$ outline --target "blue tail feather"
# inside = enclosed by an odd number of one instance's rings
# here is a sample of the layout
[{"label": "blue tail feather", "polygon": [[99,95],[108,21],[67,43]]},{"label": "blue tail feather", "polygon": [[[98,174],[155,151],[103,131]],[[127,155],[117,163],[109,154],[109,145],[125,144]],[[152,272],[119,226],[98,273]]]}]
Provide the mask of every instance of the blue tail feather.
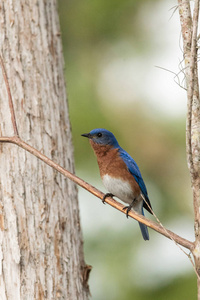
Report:
[{"label": "blue tail feather", "polygon": [[[149,236],[148,229],[146,225],[139,222],[138,222],[140,227],[143,238],[145,241],[148,240],[149,240]],[[142,214],[144,217],[144,211],[142,206]]]},{"label": "blue tail feather", "polygon": [[145,240],[149,240],[149,235],[148,231],[147,226],[139,222],[139,224],[144,241]]}]

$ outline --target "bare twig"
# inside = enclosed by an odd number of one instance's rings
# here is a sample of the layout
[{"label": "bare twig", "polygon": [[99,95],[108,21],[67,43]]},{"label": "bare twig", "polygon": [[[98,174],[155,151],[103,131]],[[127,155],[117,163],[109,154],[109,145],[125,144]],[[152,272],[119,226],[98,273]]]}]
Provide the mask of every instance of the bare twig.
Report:
[{"label": "bare twig", "polygon": [[172,13],[169,19],[170,21],[171,19],[174,15],[175,13],[178,9],[178,5],[173,6],[170,10],[172,10]]},{"label": "bare twig", "polygon": [[184,73],[182,69],[177,73],[173,71],[163,67],[159,66],[155,66],[155,67],[168,72],[173,74],[174,76],[174,82],[180,87],[185,90],[187,89],[180,83],[179,75],[183,72]]},{"label": "bare twig", "polygon": [[0,63],[2,70],[3,75],[6,87],[8,95],[8,99],[11,116],[11,119],[14,131],[14,135],[18,136],[19,134],[18,135],[18,130],[16,121],[14,109],[12,97],[9,84],[6,71],[5,68],[3,60],[1,54],[0,57]]}]

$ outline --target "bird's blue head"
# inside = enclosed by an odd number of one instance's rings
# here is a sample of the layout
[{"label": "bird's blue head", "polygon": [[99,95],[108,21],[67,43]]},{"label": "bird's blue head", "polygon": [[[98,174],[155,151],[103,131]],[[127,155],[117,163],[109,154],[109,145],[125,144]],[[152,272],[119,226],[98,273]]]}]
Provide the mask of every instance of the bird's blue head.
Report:
[{"label": "bird's blue head", "polygon": [[93,141],[95,143],[101,145],[109,145],[113,147],[114,148],[118,148],[119,146],[119,145],[115,137],[112,132],[109,131],[105,129],[99,128],[95,129],[94,129],[88,133],[84,134],[81,135],[85,137],[86,137]]}]

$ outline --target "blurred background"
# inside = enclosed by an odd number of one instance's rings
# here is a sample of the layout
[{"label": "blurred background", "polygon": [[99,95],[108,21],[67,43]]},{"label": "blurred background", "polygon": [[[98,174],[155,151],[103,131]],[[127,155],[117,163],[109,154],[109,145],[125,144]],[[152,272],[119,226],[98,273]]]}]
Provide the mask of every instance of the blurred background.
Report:
[{"label": "blurred background", "polygon": [[[96,160],[87,140],[79,136],[97,127],[103,127],[113,132],[121,145],[138,163],[144,179],[154,211],[160,220],[167,228],[188,239],[194,241],[192,196],[185,152],[186,95],[183,79],[183,58],[179,15],[176,9],[177,0],[58,0],[59,11],[64,51],[66,79],[75,155],[76,174],[101,190],[105,192],[100,177]],[[196,299],[196,278],[191,264],[188,259],[173,242],[150,230],[150,242],[143,241],[137,222],[131,219],[127,220],[123,214],[106,205],[84,190],[79,189],[80,212],[84,242],[85,262],[93,266],[89,282],[92,298],[96,300],[165,299]],[[147,217],[154,219],[146,212]]]}]

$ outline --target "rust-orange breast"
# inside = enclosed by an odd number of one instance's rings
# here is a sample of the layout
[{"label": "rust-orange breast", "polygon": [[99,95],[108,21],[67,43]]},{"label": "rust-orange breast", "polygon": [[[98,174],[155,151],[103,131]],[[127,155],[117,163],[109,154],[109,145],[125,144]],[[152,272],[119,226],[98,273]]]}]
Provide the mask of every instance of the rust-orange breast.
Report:
[{"label": "rust-orange breast", "polygon": [[90,143],[96,155],[101,177],[103,178],[104,175],[108,174],[108,175],[113,177],[118,178],[124,181],[128,181],[132,188],[135,194],[139,195],[140,193],[140,188],[136,181],[135,180],[134,176],[130,173],[125,163],[122,159],[119,154],[119,149],[117,148],[112,148],[112,146],[108,145],[103,145],[97,144],[90,140]]}]

